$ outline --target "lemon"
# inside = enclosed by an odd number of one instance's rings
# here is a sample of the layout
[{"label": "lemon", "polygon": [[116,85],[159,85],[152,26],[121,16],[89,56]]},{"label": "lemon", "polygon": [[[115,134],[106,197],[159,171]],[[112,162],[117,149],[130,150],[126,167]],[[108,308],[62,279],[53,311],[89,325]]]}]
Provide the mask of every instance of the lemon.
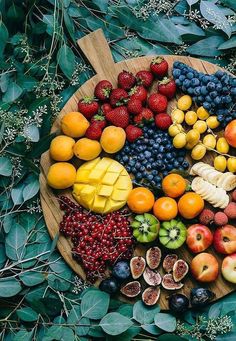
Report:
[{"label": "lemon", "polygon": [[220,124],[219,120],[218,122],[217,116],[210,116],[206,121],[207,125],[210,129],[214,129],[218,127]]},{"label": "lemon", "polygon": [[178,123],[181,124],[184,120],[184,112],[182,110],[175,108],[177,109],[174,109],[171,113],[171,118],[174,123]]},{"label": "lemon", "polygon": [[232,158],[228,158],[227,163],[227,167],[230,172],[235,173],[236,171],[236,157],[230,157]]},{"label": "lemon", "polygon": [[229,145],[227,141],[224,137],[220,137],[217,142],[216,144],[216,148],[218,152],[226,154],[227,152],[228,154],[229,149]]},{"label": "lemon", "polygon": [[186,134],[182,132],[180,133],[179,133],[175,136],[173,140],[173,144],[175,148],[183,148],[186,144]]},{"label": "lemon", "polygon": [[206,152],[206,147],[202,144],[197,144],[192,150],[191,155],[192,159],[196,160],[200,160],[201,159],[205,156]]},{"label": "lemon", "polygon": [[192,103],[192,98],[188,95],[183,95],[185,96],[181,96],[178,100],[177,105],[178,109],[185,111],[189,109],[191,107]]},{"label": "lemon", "polygon": [[226,168],[227,164],[226,158],[224,156],[220,155],[218,156],[216,156],[214,160],[214,165],[215,169],[221,172],[224,172]]},{"label": "lemon", "polygon": [[214,149],[216,145],[216,138],[211,134],[207,134],[203,139],[203,143],[207,148],[208,149]]},{"label": "lemon", "polygon": [[197,111],[197,115],[200,120],[205,120],[210,116],[208,111],[202,106],[198,108]]},{"label": "lemon", "polygon": [[194,129],[198,130],[201,135],[203,133],[207,130],[207,126],[206,122],[201,120],[197,120],[195,124],[193,126]]},{"label": "lemon", "polygon": [[102,150],[100,143],[97,141],[86,138],[80,138],[82,139],[78,140],[74,146],[74,153],[79,159],[86,160],[86,161],[96,159],[94,158],[98,157]]},{"label": "lemon", "polygon": [[182,127],[180,124],[173,124],[168,128],[168,132],[171,137],[173,137],[177,135],[178,133],[182,132],[183,128]]},{"label": "lemon", "polygon": [[197,116],[196,112],[192,111],[188,111],[185,115],[185,121],[187,125],[192,126],[197,120]]},{"label": "lemon", "polygon": [[58,162],[50,166],[47,176],[47,179],[48,185],[55,189],[65,189],[72,186],[74,184],[76,176],[76,171],[75,167],[71,164],[67,162]]}]

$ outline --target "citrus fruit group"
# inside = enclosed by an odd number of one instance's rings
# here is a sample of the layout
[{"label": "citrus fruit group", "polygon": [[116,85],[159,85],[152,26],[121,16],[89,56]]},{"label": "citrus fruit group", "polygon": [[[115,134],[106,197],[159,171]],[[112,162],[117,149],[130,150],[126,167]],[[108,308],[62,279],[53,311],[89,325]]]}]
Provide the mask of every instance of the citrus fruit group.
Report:
[{"label": "citrus fruit group", "polygon": [[178,206],[179,212],[181,216],[187,219],[192,219],[196,217],[196,216],[200,214],[204,207],[204,201],[199,194],[193,192],[189,192],[185,194],[179,199]]},{"label": "citrus fruit group", "polygon": [[131,211],[135,212],[136,213],[143,213],[147,212],[151,210],[154,204],[155,199],[153,193],[148,189],[144,187],[138,187],[134,189],[133,189],[129,195],[127,203]]},{"label": "citrus fruit group", "polygon": [[186,183],[185,179],[181,176],[177,174],[169,174],[163,179],[162,184],[162,188],[165,194],[170,197],[172,198],[176,198],[180,196],[185,192],[186,188]]},{"label": "citrus fruit group", "polygon": [[173,198],[167,197],[162,197],[158,199],[157,199],[155,203],[154,202],[153,211],[154,214],[159,220],[164,221],[168,221],[176,217],[178,213],[178,207],[176,202]]}]

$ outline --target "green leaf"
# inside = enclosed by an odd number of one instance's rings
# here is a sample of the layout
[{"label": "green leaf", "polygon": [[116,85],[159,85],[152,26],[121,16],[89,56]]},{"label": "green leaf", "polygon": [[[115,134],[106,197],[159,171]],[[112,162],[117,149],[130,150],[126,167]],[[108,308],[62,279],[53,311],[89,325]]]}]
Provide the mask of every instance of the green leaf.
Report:
[{"label": "green leaf", "polygon": [[0,243],[0,270],[4,265],[5,263],[7,258],[6,257],[5,251],[4,244]]},{"label": "green leaf", "polygon": [[218,7],[214,3],[207,1],[205,1],[201,0],[200,5],[200,9],[201,13],[205,19],[214,24],[217,28],[222,30],[230,37],[232,32],[231,29],[230,23],[228,21],[226,17]]},{"label": "green leaf", "polygon": [[208,57],[212,57],[221,55],[224,52],[219,51],[218,48],[225,40],[223,37],[219,36],[213,36],[199,41],[196,43],[192,45],[187,48],[187,52],[194,55],[198,55]]},{"label": "green leaf", "polygon": [[132,321],[128,318],[116,312],[111,312],[113,313],[109,313],[103,317],[99,324],[106,333],[110,335],[118,335],[124,332],[133,325]]},{"label": "green leaf", "polygon": [[[73,305],[67,320],[68,325],[69,324],[76,324],[75,331],[78,336],[84,336],[88,334],[90,327],[90,321],[89,319],[84,317],[82,319],[81,317],[81,313],[80,306],[78,305]],[[82,326],[85,325],[87,326]],[[81,323],[81,327],[80,325]]]},{"label": "green leaf", "polygon": [[27,240],[27,234],[25,230],[22,226],[17,223],[15,223],[14,226],[12,226],[9,233],[7,234],[6,239],[6,244],[17,250],[18,249],[23,246],[24,246]]},{"label": "green leaf", "polygon": [[227,41],[222,44],[218,47],[219,50],[232,49],[236,47],[236,35],[233,36]]},{"label": "green leaf", "polygon": [[2,56],[7,42],[9,36],[7,28],[3,22],[1,18],[0,20],[0,56]]},{"label": "green leaf", "polygon": [[32,339],[32,335],[33,337],[34,330],[32,330],[28,332],[27,330],[23,329],[23,330],[21,329],[20,331],[15,334],[13,339],[10,340],[17,341],[31,341]]},{"label": "green leaf", "polygon": [[160,312],[160,308],[158,305],[153,307],[148,307],[141,301],[139,301],[135,303],[133,307],[133,318],[138,322],[141,324],[149,324],[153,322],[154,321],[154,317],[156,314],[156,313]]},{"label": "green leaf", "polygon": [[75,42],[75,32],[74,23],[73,21],[68,14],[67,11],[64,11],[64,19],[65,25],[70,35],[70,38],[71,36],[73,42]]},{"label": "green leaf", "polygon": [[19,183],[18,185],[13,188],[12,187],[11,193],[11,197],[13,201],[14,205],[19,205],[23,203],[24,201],[23,195],[23,191],[25,187],[25,184],[23,183]]},{"label": "green leaf", "polygon": [[198,26],[197,25],[197,24],[193,22],[186,25],[179,25],[181,24],[176,25],[176,27],[178,31],[181,36],[187,35],[204,36],[205,36],[205,32]]},{"label": "green leaf", "polygon": [[197,3],[198,2],[200,1],[198,0],[186,0],[189,6],[191,6]]},{"label": "green leaf", "polygon": [[117,312],[124,316],[131,318],[133,317],[133,305],[127,304],[123,304],[118,308]]},{"label": "green leaf", "polygon": [[47,135],[40,139],[40,141],[34,144],[31,151],[28,153],[28,157],[31,158],[37,158],[41,156],[41,154],[45,152],[49,148],[51,141],[56,135],[56,133],[52,133],[54,134]]},{"label": "green leaf", "polygon": [[5,156],[1,157],[0,158],[0,175],[6,176],[10,176],[12,173],[13,168],[12,165],[11,160],[7,157],[3,157]]},{"label": "green leaf", "polygon": [[219,317],[221,313],[222,307],[222,303],[220,302],[216,302],[218,303],[213,304],[210,308],[208,312],[208,318],[211,319],[211,318],[213,319]]},{"label": "green leaf", "polygon": [[3,226],[5,233],[8,233],[15,222],[15,215],[10,213],[9,213],[4,217],[3,222]]},{"label": "green leaf", "polygon": [[168,332],[173,332],[176,328],[176,318],[173,316],[169,314],[163,313],[157,313],[155,316],[155,325],[161,329]]},{"label": "green leaf", "polygon": [[0,88],[3,93],[5,93],[6,92],[10,81],[10,77],[9,73],[4,72],[6,73],[1,74],[0,81]]},{"label": "green leaf", "polygon": [[236,4],[235,0],[220,0],[220,2],[226,6],[227,6],[235,10],[236,12]]},{"label": "green leaf", "polygon": [[109,305],[109,296],[107,293],[100,291],[94,290],[86,293],[83,297],[81,303],[81,312],[83,317],[87,317],[93,319],[100,319],[107,313]]},{"label": "green leaf", "polygon": [[5,121],[3,121],[0,128],[0,145],[2,142],[4,137],[5,125]]},{"label": "green leaf", "polygon": [[7,15],[8,19],[9,19],[16,22],[22,21],[25,18],[25,14],[22,8],[14,4],[13,2],[12,6],[10,6],[7,12]]},{"label": "green leaf", "polygon": [[[187,339],[184,338],[183,340],[183,338],[178,336],[174,334],[172,334],[166,333],[168,334],[164,334],[157,338],[157,341],[182,341]],[[196,339],[192,339],[191,337],[187,340],[192,341],[197,341]]]},{"label": "green leaf", "polygon": [[31,287],[39,284],[45,281],[46,277],[41,273],[32,271],[28,271],[19,276],[20,279],[26,286]]},{"label": "green leaf", "polygon": [[8,278],[0,278],[0,297],[10,297],[14,296],[20,292],[22,288],[19,282],[14,278],[6,277]]},{"label": "green leaf", "polygon": [[23,197],[24,201],[26,201],[32,198],[38,193],[39,189],[39,182],[38,178],[34,178],[28,185],[27,184],[23,190]]},{"label": "green leaf", "polygon": [[75,57],[73,52],[70,47],[69,47],[65,44],[59,48],[57,55],[57,61],[62,71],[68,79],[71,79],[73,72],[75,68]]},{"label": "green leaf", "polygon": [[23,308],[16,310],[16,312],[18,316],[22,321],[31,322],[36,321],[38,319],[38,315],[33,309],[29,307],[24,307],[26,308]]},{"label": "green leaf", "polygon": [[35,125],[37,124],[28,124],[30,125],[25,125],[24,128],[24,134],[27,139],[28,140],[34,142],[38,142],[40,137],[39,132],[39,130],[37,126]]},{"label": "green leaf", "polygon": [[147,324],[145,325],[141,325],[142,329],[153,335],[158,335],[163,332],[162,331],[162,330],[155,325],[153,324]]},{"label": "green leaf", "polygon": [[120,6],[118,7],[114,7],[116,8],[112,11],[118,16],[118,18],[122,24],[134,30],[139,30],[140,28],[140,20],[137,18],[136,18],[131,9],[127,6]]},{"label": "green leaf", "polygon": [[29,233],[35,226],[37,222],[37,216],[29,213],[28,212],[24,212],[18,216],[19,220],[19,223],[23,226],[27,233]]},{"label": "green leaf", "polygon": [[34,89],[37,84],[37,79],[31,76],[27,76],[23,74],[22,74],[17,77],[17,81],[18,85],[22,87],[25,90],[30,91],[34,90]]},{"label": "green leaf", "polygon": [[14,82],[10,83],[7,90],[2,98],[3,102],[8,103],[13,102],[20,97],[23,91],[23,89],[18,85]]}]

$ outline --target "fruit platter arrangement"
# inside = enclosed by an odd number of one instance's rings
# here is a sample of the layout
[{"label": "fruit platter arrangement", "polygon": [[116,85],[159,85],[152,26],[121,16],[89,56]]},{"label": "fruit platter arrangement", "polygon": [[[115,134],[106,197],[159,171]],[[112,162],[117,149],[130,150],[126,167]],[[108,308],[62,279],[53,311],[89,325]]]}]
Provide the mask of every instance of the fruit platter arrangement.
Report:
[{"label": "fruit platter arrangement", "polygon": [[190,307],[202,307],[212,300],[223,296],[235,289],[236,277],[236,78],[213,64],[188,57],[172,56],[150,56],[132,59],[115,64],[101,29],[79,40],[78,43],[98,74],[83,85],[67,103],[53,125],[52,132],[56,132],[49,149],[42,157],[40,182],[42,207],[49,232],[53,239],[59,233],[57,244],[59,251],[71,267],[86,281],[109,293],[134,302],[139,296],[148,307],[159,303],[162,308],[169,308],[175,312],[181,312]]}]

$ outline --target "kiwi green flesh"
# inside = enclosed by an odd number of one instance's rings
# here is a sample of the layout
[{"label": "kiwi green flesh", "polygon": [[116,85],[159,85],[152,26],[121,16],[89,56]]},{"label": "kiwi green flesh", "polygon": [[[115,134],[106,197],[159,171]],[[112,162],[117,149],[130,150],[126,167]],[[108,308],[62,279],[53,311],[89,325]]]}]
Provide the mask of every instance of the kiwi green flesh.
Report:
[{"label": "kiwi green flesh", "polygon": [[160,242],[165,246],[170,249],[176,249],[180,247],[184,242],[186,238],[186,229],[183,223],[175,220],[170,221],[172,222],[166,222],[162,224],[162,227],[159,232]]}]

